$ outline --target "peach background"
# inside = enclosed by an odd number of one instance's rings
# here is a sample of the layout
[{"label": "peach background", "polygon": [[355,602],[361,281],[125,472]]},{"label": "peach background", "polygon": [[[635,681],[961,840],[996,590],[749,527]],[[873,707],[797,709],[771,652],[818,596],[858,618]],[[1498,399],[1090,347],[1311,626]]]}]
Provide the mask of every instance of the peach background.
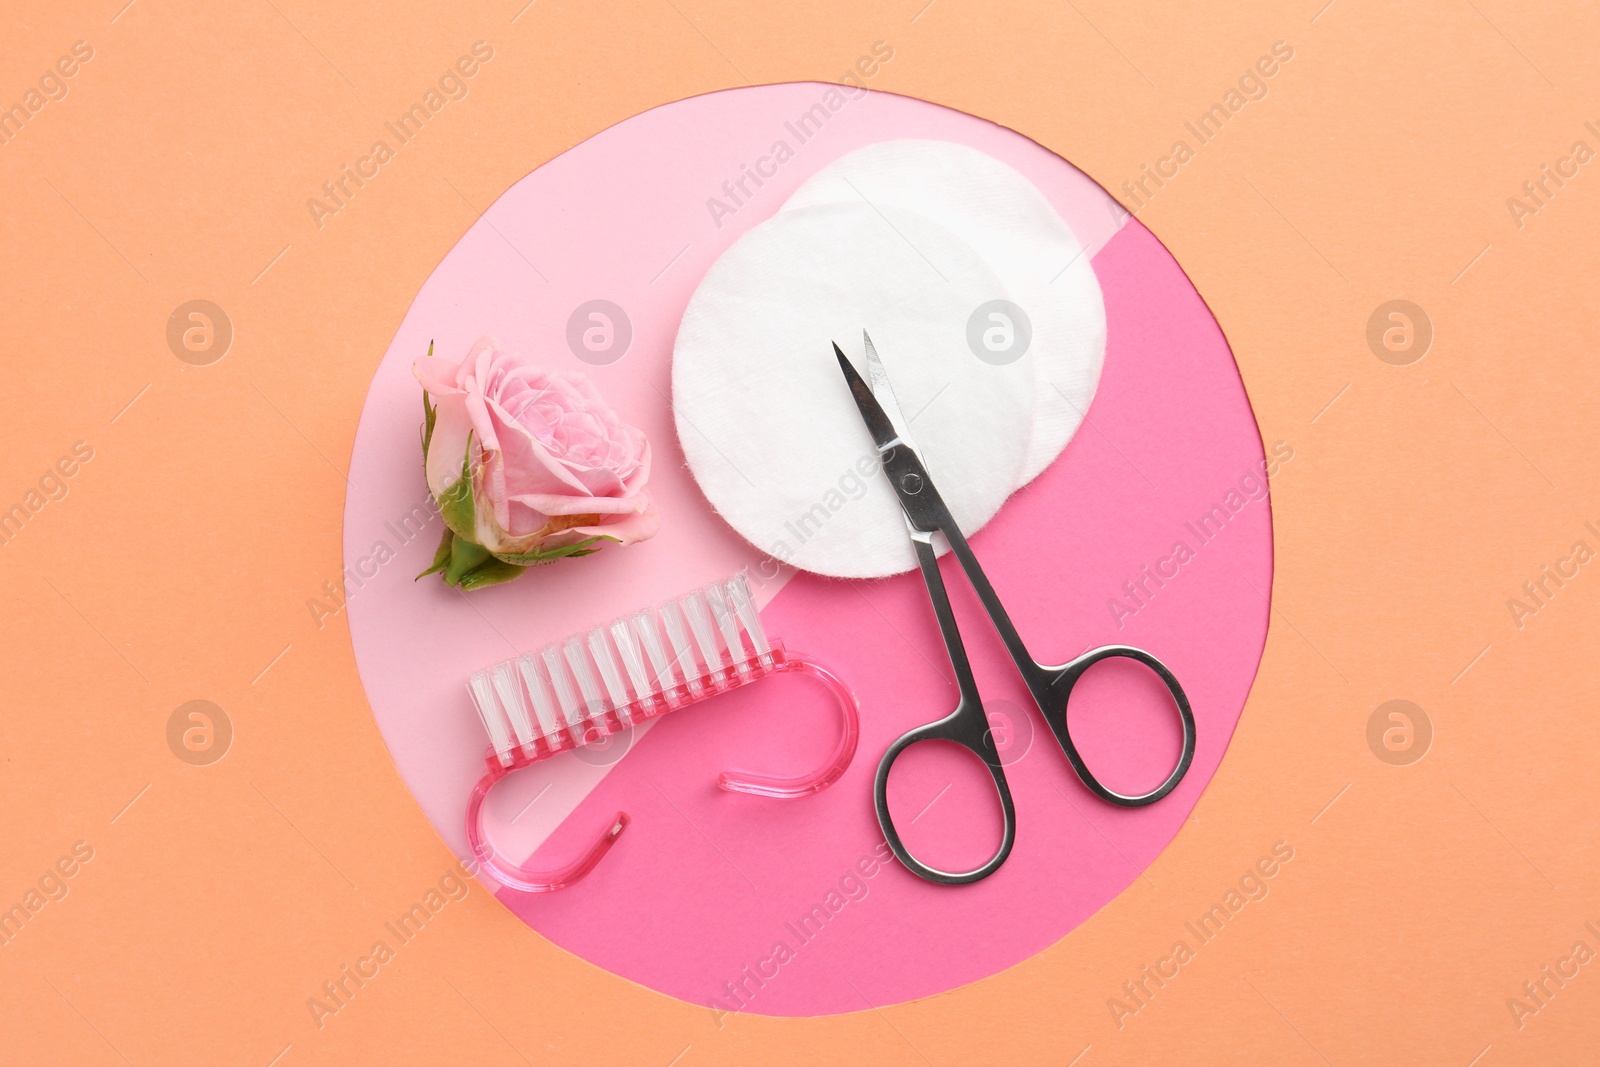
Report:
[{"label": "peach background", "polygon": [[[1530,13],[1506,4],[1240,6],[1224,11],[1086,3],[1009,12],[947,0],[909,5],[455,5],[448,11],[267,5],[191,9],[144,0],[31,15],[0,46],[7,103],[81,38],[96,56],[1,152],[9,393],[0,501],[17,500],[81,439],[96,455],[3,550],[8,698],[0,806],[7,814],[0,897],[8,906],[81,839],[95,856],[1,951],[5,1060],[89,1063],[538,1062],[1152,1062],[1579,1062],[1596,1040],[1600,981],[1585,968],[1519,1030],[1505,1002],[1600,922],[1594,783],[1596,594],[1585,571],[1518,631],[1505,601],[1600,519],[1593,345],[1599,197],[1582,174],[1518,230],[1504,201],[1588,131],[1600,13],[1573,5]],[[1184,829],[1138,884],[1064,940],[1001,975],[927,1001],[812,1020],[716,1016],[593,970],[540,939],[479,889],[449,906],[319,1031],[304,1000],[364,952],[453,862],[395,774],[364,701],[341,620],[317,630],[304,603],[338,574],[345,463],[370,375],[418,286],[482,208],[529,170],[597,130],[663,101],[743,83],[837,78],[880,38],[896,55],[869,84],[963,109],[1027,133],[1112,188],[1153,161],[1278,38],[1297,56],[1139,215],[1184,265],[1230,339],[1266,439],[1293,441],[1297,458],[1274,487],[1275,608],[1261,670],[1225,762]],[[315,229],[304,204],[478,38],[497,56],[344,210]],[[1119,1030],[1105,1003],[1280,839],[1296,850],[1271,887]],[[237,329],[228,357],[207,368],[179,363],[163,340],[172,308],[199,296],[225,306]],[[1424,306],[1438,334],[1426,359],[1405,368],[1379,362],[1363,338],[1373,308],[1400,295]],[[209,768],[183,765],[165,747],[168,715],[194,697],[225,707],[238,733],[226,758]],[[1437,731],[1431,753],[1409,768],[1380,763],[1364,741],[1372,709],[1399,697],[1423,706]]]}]

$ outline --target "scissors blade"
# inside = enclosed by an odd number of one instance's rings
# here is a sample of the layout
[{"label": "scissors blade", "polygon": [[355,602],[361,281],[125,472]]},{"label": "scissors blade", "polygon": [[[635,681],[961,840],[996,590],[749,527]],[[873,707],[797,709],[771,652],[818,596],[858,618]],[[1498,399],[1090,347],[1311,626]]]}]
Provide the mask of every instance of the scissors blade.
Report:
[{"label": "scissors blade", "polygon": [[907,430],[907,423],[888,378],[887,372],[877,353],[875,346],[865,328],[863,334],[866,357],[868,382],[874,396],[879,402],[903,442],[914,447]]},{"label": "scissors blade", "polygon": [[879,452],[886,453],[903,444],[895,425],[876,397],[874,393],[836,343],[833,348],[854,400]]}]

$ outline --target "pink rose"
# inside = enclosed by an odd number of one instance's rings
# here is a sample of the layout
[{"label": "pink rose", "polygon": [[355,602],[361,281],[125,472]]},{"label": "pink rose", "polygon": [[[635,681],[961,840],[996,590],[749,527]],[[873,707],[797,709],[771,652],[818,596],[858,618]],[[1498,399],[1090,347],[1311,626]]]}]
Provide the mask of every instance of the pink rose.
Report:
[{"label": "pink rose", "polygon": [[650,449],[644,433],[622,422],[584,375],[549,373],[508,352],[488,337],[478,340],[461,363],[431,354],[414,362],[413,371],[425,390],[424,452],[427,483],[449,527],[430,573],[442,570],[448,583],[470,588],[511,580],[530,566],[568,556],[589,554],[608,541],[628,544],[651,537],[660,523],[645,487],[650,471]]}]

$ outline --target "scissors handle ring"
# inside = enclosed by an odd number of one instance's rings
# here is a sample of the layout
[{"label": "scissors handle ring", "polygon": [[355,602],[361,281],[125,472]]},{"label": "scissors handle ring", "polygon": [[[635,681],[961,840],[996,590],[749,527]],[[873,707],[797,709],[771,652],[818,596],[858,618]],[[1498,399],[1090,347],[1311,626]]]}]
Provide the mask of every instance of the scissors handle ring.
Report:
[{"label": "scissors handle ring", "polygon": [[[878,766],[874,788],[874,802],[879,825],[892,852],[911,871],[925,880],[948,885],[968,884],[986,878],[1006,861],[1014,845],[1016,827],[1014,803],[982,707],[965,703],[953,714],[943,719],[910,730],[895,741],[884,754]],[[960,745],[980,758],[989,772],[1001,803],[1003,818],[1003,836],[997,851],[983,864],[971,870],[954,872],[932,867],[912,856],[900,837],[889,810],[887,793],[890,771],[895,760],[915,743],[943,740]]]},{"label": "scissors handle ring", "polygon": [[[1154,803],[1169,794],[1182,780],[1193,760],[1196,744],[1196,725],[1188,699],[1177,679],[1167,666],[1151,653],[1133,646],[1110,645],[1097,648],[1060,667],[1041,667],[1050,699],[1039,699],[1041,710],[1078,776],[1089,790],[1107,802],[1123,807],[1137,807]],[[1183,734],[1181,754],[1172,771],[1162,783],[1147,793],[1125,794],[1105,786],[1089,768],[1071,739],[1067,718],[1071,692],[1086,671],[1101,661],[1114,658],[1132,659],[1150,669],[1165,685],[1178,713]]]}]

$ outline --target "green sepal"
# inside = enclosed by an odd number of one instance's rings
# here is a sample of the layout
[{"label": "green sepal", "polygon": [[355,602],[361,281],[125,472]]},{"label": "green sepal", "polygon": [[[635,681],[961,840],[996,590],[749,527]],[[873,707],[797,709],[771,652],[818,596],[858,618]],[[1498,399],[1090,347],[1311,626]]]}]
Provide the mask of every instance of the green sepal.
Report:
[{"label": "green sepal", "polygon": [[482,546],[446,528],[436,551],[432,567],[418,575],[418,579],[428,574],[439,573],[445,584],[465,590],[471,590],[503,583],[521,576],[527,568],[496,559]]},{"label": "green sepal", "polygon": [[507,582],[519,577],[526,572],[527,568],[510,564],[491,557],[463,576],[458,584],[461,589],[468,591]]},{"label": "green sepal", "polygon": [[[422,396],[425,416],[425,420],[422,430],[422,444],[425,462],[437,416],[437,406],[430,403],[429,393],[424,389]],[[431,339],[427,355],[431,357],[433,353],[433,343]]]},{"label": "green sepal", "polygon": [[584,556],[600,550],[591,546],[602,540],[621,543],[620,539],[604,535],[596,535],[566,546],[536,549],[528,553],[494,553],[495,557],[500,561],[522,567],[535,566],[563,558]]},{"label": "green sepal", "polygon": [[469,468],[471,449],[471,434],[469,433],[462,463],[461,477],[445,489],[437,499],[438,509],[448,528],[469,541],[476,535],[475,507]]},{"label": "green sepal", "polygon": [[444,580],[450,585],[461,585],[463,577],[491,557],[486,548],[457,534],[452,537],[452,546],[449,561],[444,572]]},{"label": "green sepal", "polygon": [[415,581],[427,575],[443,571],[451,558],[454,535],[453,531],[446,527],[430,567],[417,575]]},{"label": "green sepal", "polygon": [[437,406],[430,403],[429,394],[424,390],[423,397],[425,419],[422,429],[422,442],[423,454],[425,463],[437,415]]}]

